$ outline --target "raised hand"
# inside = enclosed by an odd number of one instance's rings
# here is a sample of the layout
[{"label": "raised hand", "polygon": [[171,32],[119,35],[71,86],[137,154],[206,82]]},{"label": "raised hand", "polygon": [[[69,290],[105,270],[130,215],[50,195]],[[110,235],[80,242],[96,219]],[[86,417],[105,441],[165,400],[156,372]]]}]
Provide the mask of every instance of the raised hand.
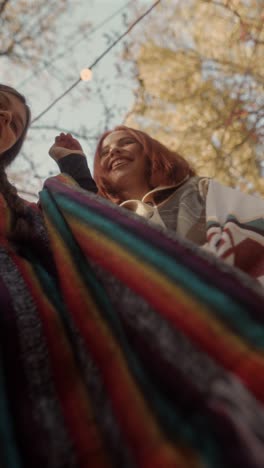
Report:
[{"label": "raised hand", "polygon": [[69,134],[59,133],[61,134],[56,137],[55,136],[55,141],[54,143],[49,150],[49,155],[56,161],[65,156],[66,156],[71,153],[76,153],[84,155],[83,149],[77,139],[73,138],[72,134],[67,133]]}]

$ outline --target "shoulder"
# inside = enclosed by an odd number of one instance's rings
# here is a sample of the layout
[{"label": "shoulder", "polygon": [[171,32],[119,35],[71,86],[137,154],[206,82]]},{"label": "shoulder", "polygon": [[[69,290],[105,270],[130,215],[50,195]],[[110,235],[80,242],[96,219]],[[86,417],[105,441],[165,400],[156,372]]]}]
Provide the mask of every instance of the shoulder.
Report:
[{"label": "shoulder", "polygon": [[211,179],[207,177],[197,177],[197,185],[200,197],[204,200],[205,200],[208,192],[209,184]]},{"label": "shoulder", "polygon": [[198,197],[199,197],[204,201],[206,198],[210,181],[211,179],[207,177],[191,176],[185,183],[181,188],[181,197],[185,197],[187,195],[196,193]]}]

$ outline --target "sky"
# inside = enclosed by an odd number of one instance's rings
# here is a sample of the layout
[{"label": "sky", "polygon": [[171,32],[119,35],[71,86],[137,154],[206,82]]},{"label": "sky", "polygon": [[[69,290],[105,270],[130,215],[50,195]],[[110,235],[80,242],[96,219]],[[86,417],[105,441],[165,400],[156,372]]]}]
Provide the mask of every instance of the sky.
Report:
[{"label": "sky", "polygon": [[[135,84],[132,78],[133,66],[122,59],[123,40],[93,69],[93,79],[89,82],[82,82],[77,86],[55,106],[33,125],[29,131],[27,140],[23,148],[23,153],[28,158],[19,157],[10,169],[11,178],[20,174],[22,186],[33,185],[33,191],[39,189],[45,178],[58,172],[56,165],[48,155],[48,151],[60,129],[70,132],[74,135],[85,132],[91,136],[98,135],[105,130],[106,125],[112,127],[123,122],[126,114],[132,106],[134,97],[133,91]],[[93,62],[109,45],[115,38],[126,30],[123,15],[127,15],[128,24],[135,19],[133,13],[127,0],[75,0],[59,20],[57,32],[57,44],[51,57],[45,58],[46,66],[40,58],[40,64],[30,69],[24,69],[15,65],[2,68],[0,72],[0,82],[7,82],[25,95],[31,108],[33,119],[55,99],[79,78],[82,69],[90,66]],[[93,165],[93,156],[96,142],[94,138],[88,141],[80,140],[87,155],[90,169]],[[153,0],[138,0],[137,4],[144,11],[153,4]],[[100,28],[101,23],[110,16],[115,14],[121,7],[125,8]],[[33,181],[31,175],[32,161],[37,168],[37,176]],[[144,25],[145,20],[135,27],[135,34],[139,34]],[[85,38],[81,31],[87,32]],[[109,111],[106,116],[105,105]]]}]

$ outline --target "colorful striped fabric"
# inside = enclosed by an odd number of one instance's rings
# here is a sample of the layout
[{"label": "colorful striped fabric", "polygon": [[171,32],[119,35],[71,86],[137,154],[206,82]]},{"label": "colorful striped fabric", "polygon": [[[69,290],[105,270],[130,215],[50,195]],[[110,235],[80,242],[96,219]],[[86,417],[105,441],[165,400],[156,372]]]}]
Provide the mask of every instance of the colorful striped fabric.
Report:
[{"label": "colorful striped fabric", "polygon": [[47,181],[40,195],[41,214],[34,210],[28,212],[33,233],[30,243],[24,240],[15,245],[5,240],[11,219],[7,213],[1,223],[0,256],[1,338],[0,403],[0,468],[199,468],[264,468],[264,350],[263,289],[243,273],[235,270],[198,248],[152,226],[146,221],[77,187],[70,178],[61,175]]}]

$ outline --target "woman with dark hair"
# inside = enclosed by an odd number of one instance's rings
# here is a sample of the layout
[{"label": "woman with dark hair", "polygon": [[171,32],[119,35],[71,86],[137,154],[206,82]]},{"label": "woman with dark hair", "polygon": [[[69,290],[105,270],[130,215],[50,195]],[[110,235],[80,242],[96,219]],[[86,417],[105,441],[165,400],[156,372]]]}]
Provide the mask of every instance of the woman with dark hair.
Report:
[{"label": "woman with dark hair", "polygon": [[10,184],[6,176],[6,169],[18,155],[25,139],[28,128],[30,124],[31,113],[24,96],[11,87],[6,85],[0,84],[0,191],[8,205],[12,214],[8,221],[12,224],[12,235],[17,235],[14,233],[22,232],[26,227],[24,220],[26,216],[27,208],[28,204],[19,197],[14,186]]},{"label": "woman with dark hair", "polygon": [[0,162],[1,168],[7,167],[15,158],[18,154],[22,146],[30,123],[30,110],[26,103],[25,98],[13,88],[6,85],[0,84],[0,121],[1,125],[0,156]]}]

